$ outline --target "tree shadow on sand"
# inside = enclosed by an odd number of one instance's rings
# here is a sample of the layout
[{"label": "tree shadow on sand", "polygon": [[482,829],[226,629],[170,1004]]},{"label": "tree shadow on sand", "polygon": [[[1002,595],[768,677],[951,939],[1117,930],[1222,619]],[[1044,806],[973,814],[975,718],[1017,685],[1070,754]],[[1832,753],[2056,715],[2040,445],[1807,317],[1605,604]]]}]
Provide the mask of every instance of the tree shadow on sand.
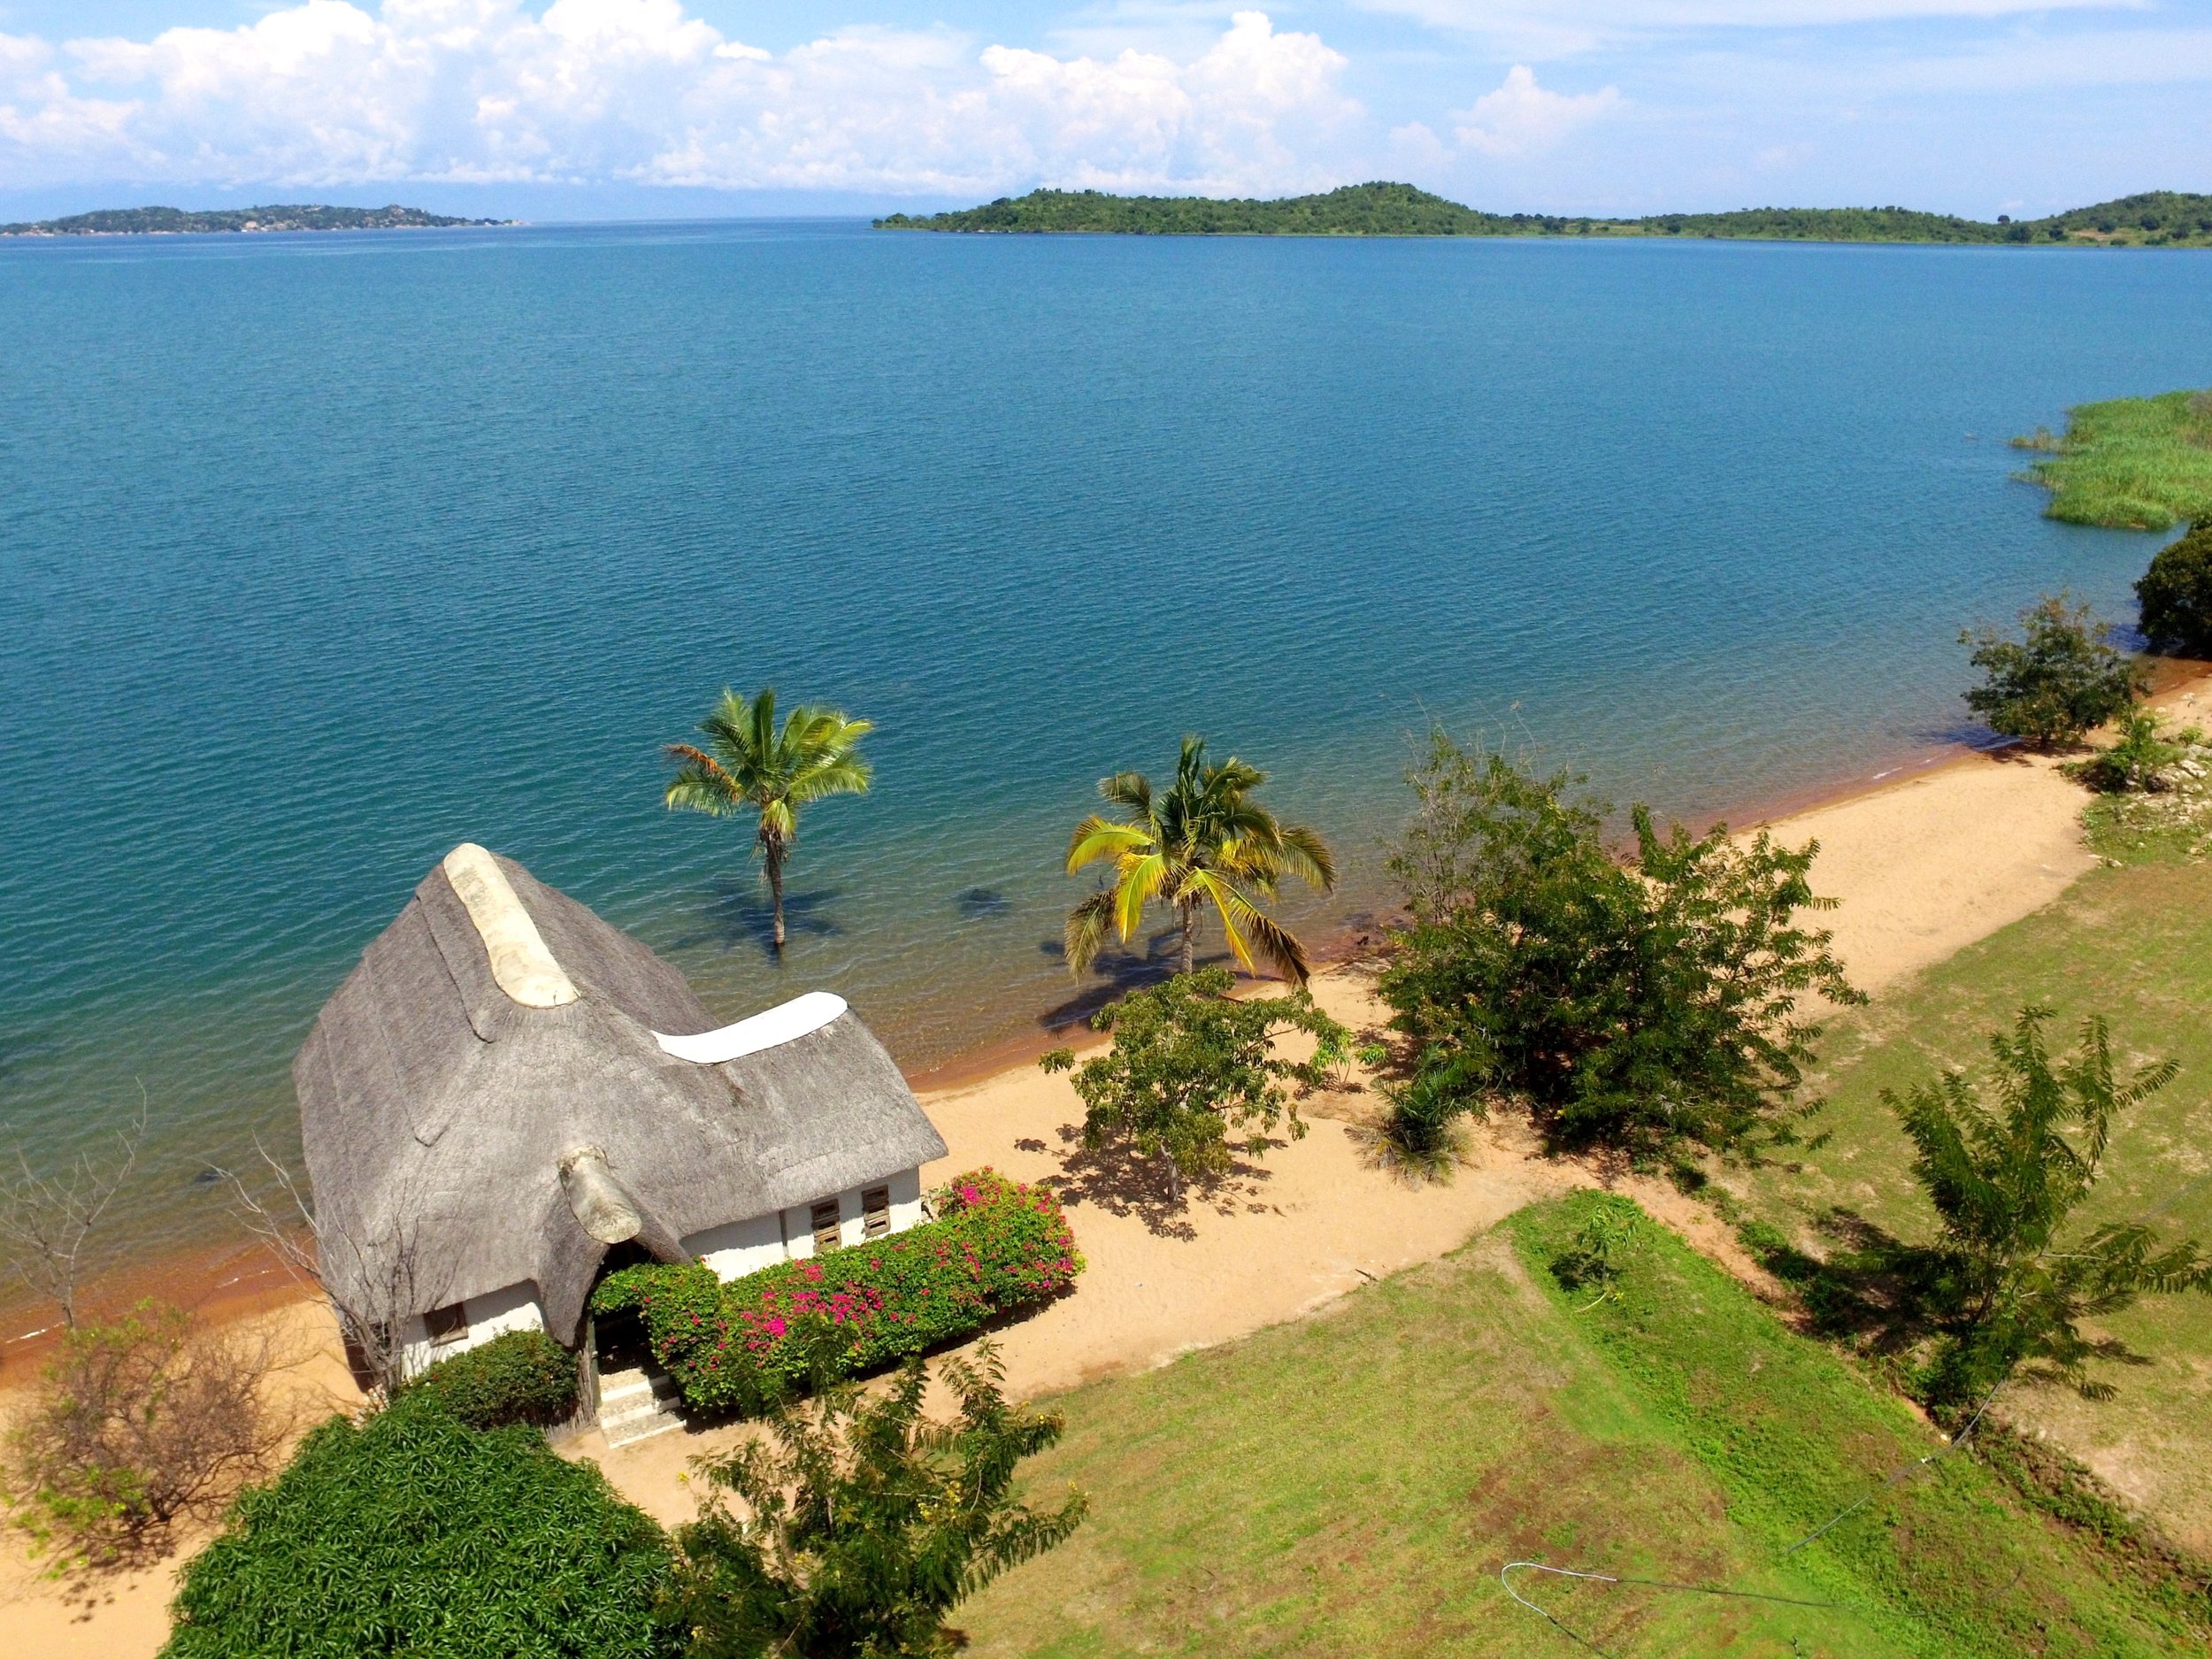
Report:
[{"label": "tree shadow on sand", "polygon": [[[1064,1124],[1059,1130],[1061,1173],[1048,1179],[1065,1207],[1089,1204],[1117,1217],[1136,1217],[1154,1235],[1189,1241],[1197,1238],[1189,1213],[1201,1205],[1225,1216],[1271,1208],[1263,1194],[1273,1174],[1248,1156],[1235,1155],[1229,1168],[1218,1175],[1177,1179],[1160,1158],[1138,1155],[1124,1142],[1092,1149],[1083,1147],[1079,1127]],[[1286,1145],[1280,1139],[1262,1138],[1262,1152]]]}]

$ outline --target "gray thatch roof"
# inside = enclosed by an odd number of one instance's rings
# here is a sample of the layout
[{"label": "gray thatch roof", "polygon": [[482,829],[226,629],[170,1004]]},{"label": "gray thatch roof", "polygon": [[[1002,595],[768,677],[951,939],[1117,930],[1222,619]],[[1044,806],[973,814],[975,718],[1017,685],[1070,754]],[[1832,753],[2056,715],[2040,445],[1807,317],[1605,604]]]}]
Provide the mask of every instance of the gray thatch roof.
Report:
[{"label": "gray thatch roof", "polygon": [[505,858],[495,862],[558,968],[534,958],[555,995],[534,995],[487,938],[456,887],[491,864],[467,847],[431,872],[324,1008],[293,1069],[329,1288],[342,1303],[370,1317],[419,1312],[526,1281],[535,1283],[551,1333],[572,1343],[605,1245],[577,1217],[635,1216],[640,1242],[665,1256],[680,1237],[820,1198],[943,1156],[946,1148],[886,1051],[854,1013],[771,1048],[716,1064],[699,1064],[664,1053],[653,1033],[691,1034],[715,1025],[680,973],[640,942]]}]

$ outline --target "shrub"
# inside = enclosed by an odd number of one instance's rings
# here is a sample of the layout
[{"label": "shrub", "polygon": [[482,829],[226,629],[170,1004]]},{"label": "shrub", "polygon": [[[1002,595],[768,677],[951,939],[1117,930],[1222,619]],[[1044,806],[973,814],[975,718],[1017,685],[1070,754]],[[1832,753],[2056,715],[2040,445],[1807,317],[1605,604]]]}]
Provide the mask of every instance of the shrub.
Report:
[{"label": "shrub", "polygon": [[2139,604],[2141,630],[2157,649],[2200,657],[2212,655],[2212,517],[2195,522],[2187,534],[2156,554],[2135,588]]},{"label": "shrub", "polygon": [[2201,740],[2202,733],[2188,727],[2170,739],[2161,734],[2159,718],[2147,710],[2139,710],[2123,718],[2118,739],[2111,747],[2062,768],[2065,772],[2093,789],[2104,794],[2153,793],[2166,787],[2168,769],[2185,757],[2186,747]]},{"label": "shrub", "polygon": [[1838,1003],[1864,1000],[1845,979],[1826,933],[1798,926],[1800,912],[1827,908],[1808,884],[1816,846],[1791,852],[1762,835],[1739,849],[1721,827],[1697,840],[1678,827],[1663,839],[1642,808],[1632,812],[1638,847],[1631,866],[1617,864],[1601,840],[1602,808],[1568,797],[1572,777],[1538,778],[1501,754],[1468,755],[1440,735],[1416,783],[1425,804],[1417,832],[1394,860],[1416,919],[1394,933],[1379,991],[1394,1011],[1392,1024],[1422,1047],[1423,1061],[1471,1089],[1478,1078],[1527,1101],[1555,1142],[1608,1143],[1653,1155],[1690,1141],[1719,1149],[1793,1139],[1786,1097],[1796,1089],[1819,1029],[1799,1013],[1800,999],[1815,993]]},{"label": "shrub", "polygon": [[1402,1082],[1382,1086],[1388,1108],[1379,1124],[1353,1131],[1371,1162],[1414,1183],[1448,1181],[1464,1146],[1463,1117],[1482,1115],[1486,1108],[1480,1091],[1489,1079],[1489,1067],[1485,1060],[1434,1046],[1423,1049],[1412,1076]]},{"label": "shrub", "polygon": [[517,1423],[549,1426],[573,1416],[578,1402],[577,1358],[541,1331],[516,1331],[437,1363],[403,1389],[404,1393],[434,1398],[449,1414],[472,1427],[487,1430]]},{"label": "shrub", "polygon": [[[1231,1164],[1231,1130],[1251,1128],[1242,1148],[1256,1153],[1266,1133],[1286,1119],[1294,1140],[1306,1133],[1283,1082],[1315,1087],[1346,1052],[1350,1033],[1317,1008],[1306,989],[1267,1000],[1231,997],[1233,978],[1225,968],[1208,968],[1131,993],[1099,1011],[1091,1024],[1115,1035],[1111,1048],[1076,1068],[1072,1083],[1085,1104],[1084,1145],[1092,1151],[1117,1142],[1164,1166],[1171,1184],[1224,1173]],[[1272,1052],[1276,1035],[1295,1030],[1313,1036],[1317,1050],[1308,1062],[1287,1062]],[[1048,1072],[1075,1068],[1073,1052],[1064,1048],[1041,1057]]]},{"label": "shrub", "polygon": [[2021,613],[2022,640],[2008,640],[1993,630],[1961,633],[1961,642],[1975,646],[1969,661],[1984,674],[1983,683],[1963,693],[1967,706],[2000,735],[2021,739],[2042,749],[2078,741],[2085,733],[2128,711],[2147,687],[2142,666],[2108,643],[2108,630],[2085,605],[2073,606],[2061,595],[2047,596]]},{"label": "shrub", "polygon": [[987,1168],[957,1178],[936,1195],[937,1221],[814,1258],[781,1263],[724,1284],[703,1263],[646,1263],[608,1275],[593,1296],[595,1312],[638,1311],[656,1356],[695,1409],[757,1414],[803,1387],[866,1371],[971,1334],[1004,1311],[1048,1300],[1067,1289],[1083,1266],[1056,1198],[1049,1190],[1016,1183]]},{"label": "shrub", "polygon": [[1594,1290],[1595,1298],[1580,1310],[1585,1311],[1615,1297],[1624,1263],[1641,1245],[1642,1210],[1632,1199],[1608,1194],[1592,1200],[1584,1224],[1566,1245],[1550,1261],[1555,1278],[1566,1290]]},{"label": "shrub", "polygon": [[261,1386],[272,1363],[265,1340],[237,1327],[209,1329],[183,1310],[146,1301],[113,1323],[81,1324],[65,1333],[28,1403],[6,1435],[5,1484],[19,1521],[41,1544],[61,1549],[64,1561],[108,1562],[157,1548],[173,1521],[218,1509],[243,1481],[266,1472],[288,1427],[265,1407]]},{"label": "shrub", "polygon": [[529,1427],[472,1430],[445,1410],[436,1394],[411,1390],[361,1425],[336,1417],[311,1432],[279,1479],[242,1494],[222,1534],[185,1568],[165,1659],[268,1659],[309,1654],[326,1659],[432,1653],[446,1659],[649,1659],[672,1646],[655,1609],[669,1568],[666,1541],[652,1520],[613,1494],[596,1466],[565,1463]]},{"label": "shrub", "polygon": [[[942,1379],[962,1403],[956,1421],[935,1425],[920,1415],[926,1379],[919,1359],[909,1361],[895,1386],[871,1400],[849,1385],[833,1389],[816,1406],[780,1411],[771,1435],[700,1464],[708,1494],[698,1521],[680,1530],[672,1602],[697,1659],[778,1655],[800,1659],[946,1655],[965,1643],[943,1623],[952,1608],[1007,1569],[1058,1545],[1082,1520],[1085,1501],[1071,1490],[1057,1509],[1041,1513],[1015,1502],[1012,1486],[1019,1462],[1059,1440],[1061,1418],[1005,1405],[995,1355],[987,1342],[973,1363],[949,1362]],[[744,1507],[733,1514],[722,1494],[735,1494]]]},{"label": "shrub", "polygon": [[2147,1293],[2212,1289],[2212,1259],[2193,1240],[2166,1243],[2142,1223],[2108,1223],[2075,1233],[2067,1224],[2098,1181],[2115,1118],[2173,1079],[2173,1062],[2154,1063],[2124,1085],[2116,1079],[2105,1022],[2085,1020],[2078,1052],[2055,1067],[2041,1034],[2047,1010],[2032,1007],[2022,1011],[2012,1034],[1991,1036],[1997,1110],[1986,1108],[1963,1073],[1954,1070],[1901,1097],[1886,1088],[1881,1094],[1915,1148],[1913,1172],[1941,1220],[1940,1240],[1919,1255],[1943,1340],[1923,1377],[1923,1393],[1936,1406],[1963,1407],[1986,1396],[2015,1372],[2067,1384],[2091,1399],[2113,1392],[2086,1371],[2091,1359],[2130,1357],[2117,1340],[2083,1335],[2081,1321],[2101,1322]]}]

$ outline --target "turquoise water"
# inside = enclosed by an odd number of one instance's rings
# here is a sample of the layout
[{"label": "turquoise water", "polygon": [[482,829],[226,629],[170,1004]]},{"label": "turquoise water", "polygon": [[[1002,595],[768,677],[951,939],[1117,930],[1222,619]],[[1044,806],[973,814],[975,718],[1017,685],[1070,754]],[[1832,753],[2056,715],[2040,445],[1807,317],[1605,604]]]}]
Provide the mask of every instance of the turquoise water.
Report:
[{"label": "turquoise water", "polygon": [[[1433,718],[1538,742],[1621,795],[1701,817],[1870,774],[1959,731],[1960,625],[2002,617],[2062,582],[2121,613],[2150,540],[2050,525],[2002,441],[2083,400],[2212,380],[2212,262],[2199,255],[1698,244],[926,238],[836,224],[757,223],[15,246],[0,250],[0,1115],[37,1160],[52,1160],[148,1096],[159,1136],[136,1224],[150,1240],[223,1225],[195,1169],[291,1131],[288,1061],[324,998],[435,858],[464,837],[507,851],[674,957],[730,1018],[816,985],[847,993],[911,1067],[1027,1030],[1076,994],[1056,954],[1064,837],[1102,772],[1168,766],[1187,728],[1271,768],[1278,808],[1323,826],[1349,866],[1340,897],[1301,913],[1325,930],[1378,904],[1376,841],[1396,821],[1410,734]],[[661,756],[724,686],[763,683],[875,718],[876,793],[822,806],[806,823],[793,876],[794,948],[775,964],[741,830],[660,810]]]}]

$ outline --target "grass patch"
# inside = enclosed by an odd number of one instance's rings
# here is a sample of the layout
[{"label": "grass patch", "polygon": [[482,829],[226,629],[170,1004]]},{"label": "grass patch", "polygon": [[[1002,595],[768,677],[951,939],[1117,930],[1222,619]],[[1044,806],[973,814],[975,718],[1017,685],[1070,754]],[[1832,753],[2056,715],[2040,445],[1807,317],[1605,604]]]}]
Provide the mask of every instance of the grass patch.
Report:
[{"label": "grass patch", "polygon": [[1601,1304],[1560,1286],[1548,1266],[1602,1201],[1589,1194],[1531,1210],[1453,1256],[1349,1297],[1322,1315],[1064,1397],[1067,1437],[1035,1463],[1035,1491],[1077,1480],[1092,1496],[1094,1518],[1064,1548],[1008,1575],[962,1610],[976,1655],[1566,1655],[1586,1650],[1506,1597],[1496,1571],[1518,1557],[1839,1604],[1807,1608],[1523,1578],[1522,1588],[1615,1655],[2114,1655],[2200,1651],[2202,1640],[2139,1585],[1970,1462],[1950,1460],[1785,1561],[1779,1550],[1893,1468],[1939,1444],[1901,1404],[1870,1388],[1834,1353],[1792,1334],[1738,1286],[1654,1222],[1640,1225]]},{"label": "grass patch", "polygon": [[2212,517],[2212,392],[2182,390],[2149,397],[2113,400],[2073,407],[2062,436],[2043,431],[2013,441],[2016,447],[2041,451],[2048,457],[2031,465],[2024,477],[2053,491],[2046,516],[2076,524],[2139,529],[2166,529],[2178,521]]},{"label": "grass patch", "polygon": [[[1981,1065],[1988,1032],[2004,1026],[2031,1001],[2055,1008],[2062,1026],[2099,1011],[2110,1020],[2117,1054],[2130,1065],[2169,1055],[2181,1063],[2177,1080],[2130,1113],[2116,1130],[2104,1181],[2085,1208],[2085,1220],[2132,1219],[2150,1210],[2174,1233],[2212,1238],[2212,1027],[2202,1012],[2212,999],[2212,869],[2190,851],[2196,842],[2147,824],[2118,850],[2142,862],[2091,872],[2052,905],[1978,943],[1871,1007],[1834,1022],[1824,1064],[1809,1084],[1829,1102],[1812,1126],[1830,1132],[1830,1141],[1796,1164],[1724,1175],[1745,1210],[1795,1247],[1822,1256],[1874,1229],[1914,1241],[1931,1238],[1935,1219],[1909,1176],[1909,1148],[1878,1096],[1884,1087],[1901,1092],[1946,1064]],[[2153,1297],[2112,1321],[2108,1331],[2144,1356],[2144,1364],[2102,1368],[2120,1393],[2107,1403],[2085,1402],[2062,1390],[2019,1386],[2000,1398],[2001,1411],[2024,1427],[2046,1432],[2146,1508],[2162,1527],[2199,1555],[2212,1553],[2212,1296]]]}]

